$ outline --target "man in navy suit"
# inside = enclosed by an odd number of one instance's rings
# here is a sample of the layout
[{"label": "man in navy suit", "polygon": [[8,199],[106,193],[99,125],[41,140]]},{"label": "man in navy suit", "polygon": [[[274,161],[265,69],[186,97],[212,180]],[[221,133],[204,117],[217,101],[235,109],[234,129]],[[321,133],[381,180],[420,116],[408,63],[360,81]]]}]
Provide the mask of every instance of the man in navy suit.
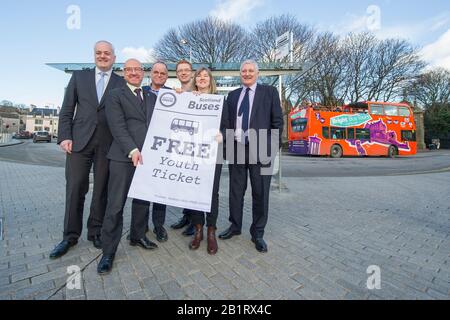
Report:
[{"label": "man in navy suit", "polygon": [[[125,63],[124,70],[126,85],[111,92],[107,102],[107,120],[114,139],[108,154],[110,161],[110,178],[108,184],[108,198],[105,219],[102,230],[103,255],[98,265],[98,273],[102,275],[111,272],[114,258],[122,235],[123,223],[123,211],[127,198],[128,193],[136,167],[146,161],[142,157],[141,152],[156,101],[156,96],[148,91],[143,91],[141,85],[144,75],[144,71],[140,62],[134,59],[130,59]],[[150,203],[146,201],[134,199],[132,203],[132,212],[130,234],[130,245],[139,246],[148,250],[154,249],[158,246],[149,240],[145,235],[147,223],[146,222],[148,210]]]},{"label": "man in navy suit", "polygon": [[94,50],[96,67],[92,70],[75,71],[67,87],[64,100],[59,117],[58,144],[66,153],[66,199],[63,240],[50,254],[51,259],[57,258],[65,254],[69,249],[77,243],[82,231],[85,196],[89,189],[89,174],[93,164],[94,170],[93,193],[90,209],[90,213],[87,223],[88,233],[87,237],[97,249],[102,247],[100,235],[106,207],[108,174],[109,161],[106,156],[112,141],[112,137],[106,121],[105,101],[109,91],[124,84],[124,80],[113,72],[112,67],[116,58],[112,44],[106,41],[100,41],[95,44]]},{"label": "man in navy suit", "polygon": [[[247,186],[247,180],[249,175],[252,188],[252,224],[250,228],[250,233],[256,249],[260,252],[267,252],[267,245],[263,239],[264,231],[268,218],[270,184],[271,178],[271,170],[266,170],[271,166],[272,160],[279,149],[281,133],[283,129],[283,120],[278,91],[272,86],[258,84],[259,69],[257,63],[251,59],[242,63],[240,71],[242,87],[229,93],[227,100],[230,121],[229,126],[232,130],[227,130],[227,158],[230,162],[229,168],[230,180],[229,206],[230,212],[229,219],[231,226],[218,236],[222,239],[228,239],[241,234],[243,213],[244,197]],[[229,157],[230,152],[229,147],[231,143],[233,157]],[[232,135],[228,136],[231,131]]]}]

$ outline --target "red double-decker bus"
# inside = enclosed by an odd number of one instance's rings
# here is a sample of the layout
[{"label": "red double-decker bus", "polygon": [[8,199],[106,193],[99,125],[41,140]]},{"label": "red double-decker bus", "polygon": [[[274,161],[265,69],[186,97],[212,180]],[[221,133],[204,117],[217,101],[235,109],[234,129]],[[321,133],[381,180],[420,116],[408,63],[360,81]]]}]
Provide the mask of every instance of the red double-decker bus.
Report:
[{"label": "red double-decker bus", "polygon": [[371,102],[367,101],[336,107],[327,107],[315,105],[299,107],[290,112],[288,122],[288,129],[289,151],[296,154],[311,155],[324,155],[336,158],[344,156],[384,156],[393,157],[397,155],[416,155],[416,129],[413,112],[407,104],[384,102]]}]

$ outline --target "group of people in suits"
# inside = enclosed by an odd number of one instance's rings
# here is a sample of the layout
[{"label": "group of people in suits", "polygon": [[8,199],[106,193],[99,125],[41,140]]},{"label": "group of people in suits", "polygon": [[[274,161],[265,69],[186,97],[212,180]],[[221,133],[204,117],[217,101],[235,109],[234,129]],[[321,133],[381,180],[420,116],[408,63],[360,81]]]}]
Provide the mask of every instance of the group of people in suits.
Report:
[{"label": "group of people in suits", "polygon": [[[136,58],[125,61],[123,78],[111,71],[116,59],[112,44],[106,41],[100,41],[95,44],[94,51],[96,66],[94,70],[75,71],[68,85],[60,114],[58,144],[66,153],[66,200],[63,239],[50,254],[50,258],[59,258],[77,243],[82,231],[85,197],[89,189],[89,175],[93,165],[94,179],[90,213],[87,224],[88,238],[96,248],[102,249],[103,253],[97,269],[100,275],[110,273],[113,263],[123,230],[123,212],[135,168],[144,163],[141,152],[151,120],[159,89],[163,88],[168,76],[167,66],[162,62],[154,63],[151,73],[152,83],[149,87],[141,87],[145,72],[142,65]],[[263,143],[267,143],[267,150],[271,150],[272,133],[282,133],[283,122],[278,91],[273,87],[257,83],[259,72],[257,63],[251,59],[242,63],[240,71],[242,87],[229,93],[223,107],[220,129],[215,138],[221,144],[233,149],[229,160],[230,187],[229,192],[230,226],[218,236],[223,241],[241,234],[242,226],[244,198],[249,176],[252,189],[252,223],[250,229],[251,239],[259,253],[268,251],[264,238],[264,230],[268,220],[270,183],[271,174],[263,174],[263,169],[270,165],[255,152]],[[219,189],[222,166],[222,159],[217,159],[214,177],[211,211],[207,213],[184,209],[182,219],[171,226],[176,230],[188,225],[184,233],[194,236],[188,246],[192,250],[198,249],[204,237],[203,232],[205,222],[207,226],[207,252],[215,255],[218,249],[216,234],[219,203]],[[182,86],[177,93],[191,91],[197,94],[216,94],[216,85],[209,68],[202,67],[194,72],[190,62],[183,60],[177,64],[176,71]],[[133,198],[131,212],[130,245],[150,250],[157,248],[157,244],[147,238],[150,202]],[[165,218],[166,205],[153,203],[152,216],[156,238],[159,242],[168,241],[167,233],[163,226]],[[265,133],[254,137],[248,134],[252,130]]]}]

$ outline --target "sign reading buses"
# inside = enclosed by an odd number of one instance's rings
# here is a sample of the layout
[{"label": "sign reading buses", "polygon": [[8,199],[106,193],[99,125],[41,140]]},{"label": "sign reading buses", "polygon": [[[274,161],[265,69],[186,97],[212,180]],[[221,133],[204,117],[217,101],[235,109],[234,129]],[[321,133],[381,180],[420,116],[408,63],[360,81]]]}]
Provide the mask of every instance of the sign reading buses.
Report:
[{"label": "sign reading buses", "polygon": [[408,104],[381,102],[361,102],[340,107],[307,106],[294,109],[289,115],[288,131],[289,151],[296,154],[313,155],[328,155],[332,157],[351,156],[379,156],[412,155],[416,153],[416,130],[413,113]]}]

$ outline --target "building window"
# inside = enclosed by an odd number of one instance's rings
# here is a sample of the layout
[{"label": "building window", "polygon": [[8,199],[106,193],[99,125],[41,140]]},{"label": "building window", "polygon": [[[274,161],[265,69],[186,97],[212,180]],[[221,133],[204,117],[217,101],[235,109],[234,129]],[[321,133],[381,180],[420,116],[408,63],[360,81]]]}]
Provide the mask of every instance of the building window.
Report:
[{"label": "building window", "polygon": [[39,119],[36,119],[35,121],[35,125],[42,125],[43,124],[43,120]]}]

